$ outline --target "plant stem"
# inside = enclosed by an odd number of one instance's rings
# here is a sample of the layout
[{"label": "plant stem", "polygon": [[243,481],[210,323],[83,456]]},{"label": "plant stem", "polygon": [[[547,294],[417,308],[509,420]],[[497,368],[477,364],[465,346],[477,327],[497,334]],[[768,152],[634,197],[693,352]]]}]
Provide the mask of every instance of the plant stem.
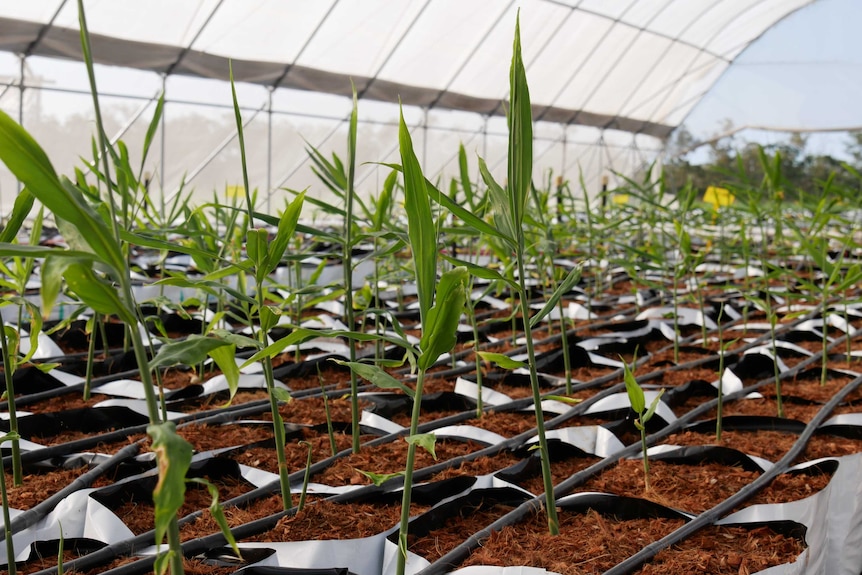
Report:
[{"label": "plant stem", "polygon": [[719,369],[718,392],[718,399],[716,421],[716,441],[721,443],[722,427],[723,399],[723,392],[724,358],[725,351],[723,341],[722,325],[723,321],[724,303],[721,303],[717,325],[718,329],[719,349]]},{"label": "plant stem", "polygon": [[13,477],[13,485],[18,486],[23,485],[23,477],[20,447],[20,443],[17,437],[18,431],[18,425],[13,377],[15,369],[10,355],[9,344],[6,333],[6,326],[4,321],[0,317],[0,352],[2,352],[2,357],[8,407],[10,432],[15,434],[16,437],[12,439],[11,445],[12,451]]},{"label": "plant stem", "polygon": [[303,443],[307,443],[308,447],[308,451],[303,482],[301,493],[298,505],[298,511],[302,511],[306,502],[307,488],[310,477],[310,470],[312,459],[313,445],[309,442],[301,442]]},{"label": "plant stem", "polygon": [[828,302],[828,290],[825,285],[822,290],[821,310],[822,316],[822,363],[820,383],[821,387],[826,385],[828,377],[828,355],[827,351],[828,347],[828,312],[827,308]]},{"label": "plant stem", "polygon": [[[278,401],[275,396],[274,387],[275,389],[272,361],[271,357],[265,356],[263,362],[264,373],[268,391],[271,413],[273,420],[273,428],[279,474],[280,487],[282,494],[283,510],[292,508],[292,495],[290,490],[289,473],[285,451],[285,433],[283,420],[278,409]],[[265,340],[266,334],[260,329],[261,337]]]},{"label": "plant stem", "polygon": [[[404,575],[406,563],[408,528],[409,523],[412,489],[413,471],[415,460],[416,444],[411,442],[408,446],[403,488],[402,505],[399,529],[398,542],[399,548],[396,575]],[[414,399],[411,417],[410,436],[416,435],[421,411],[421,400],[424,383],[425,370],[419,369],[417,376],[416,387],[414,393]]]},{"label": "plant stem", "polygon": [[332,421],[331,413],[328,401],[328,396],[325,389],[323,378],[320,372],[320,368],[318,365],[318,379],[324,404],[324,409],[326,417],[327,430],[330,446],[332,456],[335,456],[337,450],[337,446]]},{"label": "plant stem", "polygon": [[100,315],[98,312],[94,312],[92,328],[90,334],[90,340],[88,346],[87,364],[86,369],[83,396],[84,401],[89,401],[91,394],[91,388],[95,356],[96,340],[96,329],[100,319]]},{"label": "plant stem", "polygon": [[777,339],[775,325],[775,318],[772,314],[770,305],[770,313],[771,317],[770,321],[771,329],[771,338],[774,369],[774,376],[776,393],[777,413],[779,418],[784,418],[784,410],[781,389],[781,384],[780,373],[778,365],[778,357],[776,339]]},{"label": "plant stem", "polygon": [[643,465],[644,471],[645,490],[648,491],[650,490],[649,472],[649,462],[648,458],[647,449],[646,432],[645,425],[642,425],[640,428]]},{"label": "plant stem", "polygon": [[168,543],[171,554],[170,559],[170,570],[173,575],[181,574],[184,572],[182,546],[178,524],[175,516],[170,523],[167,532]]},{"label": "plant stem", "polygon": [[530,370],[531,385],[534,405],[542,471],[545,494],[545,504],[550,535],[559,535],[559,525],[557,517],[550,466],[548,447],[545,434],[544,419],[541,404],[541,397],[536,366],[535,355],[528,311],[528,301],[525,284],[526,279],[523,252],[523,248],[517,252],[517,261],[519,276],[519,301],[525,329],[524,330]]},{"label": "plant stem", "polygon": [[483,380],[481,359],[478,354],[479,350],[479,340],[478,327],[475,315],[475,303],[471,298],[467,306],[469,318],[473,331],[473,344],[476,370],[475,368],[477,386],[476,409],[476,415],[477,419],[482,417],[483,413],[483,403],[482,392]]},{"label": "plant stem", "polygon": [[10,528],[11,521],[8,502],[7,489],[5,478],[5,472],[0,473],[0,502],[2,502],[2,511],[5,530],[5,538],[7,561],[8,565],[7,567],[9,575],[16,575],[15,552],[14,547],[13,534]]},{"label": "plant stem", "polygon": [[558,303],[560,314],[561,343],[562,347],[564,364],[565,378],[566,382],[565,385],[566,394],[568,395],[572,394],[572,374],[570,354],[568,342],[567,327],[567,320],[565,316],[565,308],[561,297]]}]

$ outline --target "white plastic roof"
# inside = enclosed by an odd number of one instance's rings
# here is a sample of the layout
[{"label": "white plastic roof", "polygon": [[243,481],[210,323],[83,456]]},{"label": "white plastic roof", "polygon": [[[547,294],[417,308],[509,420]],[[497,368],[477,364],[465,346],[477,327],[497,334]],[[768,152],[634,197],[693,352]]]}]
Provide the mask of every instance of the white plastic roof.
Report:
[{"label": "white plastic roof", "polygon": [[[812,0],[364,0],[87,0],[85,4],[95,59],[100,63],[174,74],[226,80],[231,59],[236,80],[348,96],[351,78],[362,98],[434,108],[463,110],[490,115],[504,114],[514,18],[520,8],[522,42],[536,119],[632,132],[663,138],[678,126],[739,54],[772,26]],[[73,0],[24,0],[0,2],[0,50],[19,54],[80,60],[77,3]]]}]

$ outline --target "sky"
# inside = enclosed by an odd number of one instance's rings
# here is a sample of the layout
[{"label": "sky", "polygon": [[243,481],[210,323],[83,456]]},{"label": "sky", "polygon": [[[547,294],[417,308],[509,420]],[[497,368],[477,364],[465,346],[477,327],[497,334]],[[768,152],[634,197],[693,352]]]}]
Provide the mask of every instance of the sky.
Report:
[{"label": "sky", "polygon": [[[739,57],[686,119],[686,127],[695,135],[705,137],[722,132],[724,122],[728,120],[736,127],[746,126],[797,129],[862,128],[862,2],[855,0],[821,0],[794,13],[768,31]],[[808,151],[812,153],[842,154],[846,135],[822,133],[809,136]],[[767,141],[786,138],[785,134],[748,131],[744,136],[751,139]]]}]

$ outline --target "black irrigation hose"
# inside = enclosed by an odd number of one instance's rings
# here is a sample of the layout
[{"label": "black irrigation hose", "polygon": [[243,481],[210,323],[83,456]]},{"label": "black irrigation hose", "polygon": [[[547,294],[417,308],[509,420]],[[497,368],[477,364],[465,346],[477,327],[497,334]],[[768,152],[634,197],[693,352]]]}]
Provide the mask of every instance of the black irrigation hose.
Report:
[{"label": "black irrigation hose", "polygon": [[[482,529],[472,534],[462,543],[427,567],[419,571],[416,575],[440,575],[451,569],[451,565],[458,565],[492,533],[517,522],[530,515],[540,512],[543,506],[544,494],[540,494]],[[641,443],[636,442],[569,477],[554,488],[555,499],[559,498],[601,471],[614,465],[621,459],[641,452]],[[682,429],[685,424],[716,406],[718,402],[717,398],[699,406],[647,438],[648,446],[654,445],[657,441]],[[769,377],[741,390],[724,397],[725,402],[740,398],[764,386],[774,382],[774,377]],[[819,359],[821,355],[814,355],[782,374],[782,379],[796,374]],[[843,398],[862,381],[860,376],[852,388],[842,391],[834,406],[831,401],[826,404],[832,406],[822,417],[825,418]],[[844,343],[844,337],[835,340],[828,348],[832,349]],[[818,415],[823,413],[825,406]]]},{"label": "black irrigation hose", "polygon": [[[16,407],[25,406],[40,401],[57,397],[79,391],[83,392],[85,385],[84,381],[79,383],[55,388],[35,393],[23,395],[16,398]],[[91,386],[94,389],[101,385],[121,379],[134,377],[138,375],[139,370],[135,369],[102,376],[97,378],[93,378]],[[0,410],[8,410],[8,401],[2,401],[0,404]]]},{"label": "black irrigation hose", "polygon": [[[120,554],[130,554],[139,544],[149,545],[154,533],[150,532],[102,549],[66,564],[66,568],[85,569],[97,566]],[[497,454],[505,449],[519,445],[534,434],[534,430],[529,430],[500,444],[432,466],[417,471],[417,478],[424,478],[456,464],[485,455]],[[239,539],[271,528],[284,516],[295,513],[296,508],[249,523],[232,530]],[[224,538],[219,532],[201,539],[184,544],[184,554],[188,555],[224,543]],[[276,487],[274,483],[251,491],[223,503],[227,505],[240,505],[263,495],[273,493]],[[570,419],[584,410],[599,398],[591,398],[572,410],[548,421],[546,425],[552,428]],[[259,412],[259,408],[246,404],[233,413],[217,413],[210,417],[196,420],[210,422],[228,421],[237,418],[237,412]],[[146,558],[110,572],[127,574],[148,571],[152,566],[152,559]],[[316,463],[310,468],[313,473],[325,469],[336,459],[350,454],[351,450],[344,450],[336,455]],[[429,429],[459,421],[470,411],[427,424]],[[611,380],[620,375],[617,371],[578,386],[583,388],[595,386],[598,380]],[[404,433],[396,433],[373,440],[364,444],[369,446],[393,440]],[[355,491],[348,494],[334,496],[328,499],[335,501],[355,498],[359,493]],[[526,406],[532,403],[529,398],[505,405],[510,409],[519,409],[522,402]],[[183,518],[183,523],[196,519],[204,512],[199,510]],[[303,469],[293,474],[292,479],[298,480],[305,474]],[[645,375],[641,380],[647,380],[659,376],[658,372]],[[386,486],[397,487],[398,478],[394,478]],[[612,393],[621,388],[623,383],[612,387]],[[55,573],[57,569],[50,569],[39,573]],[[646,361],[649,356],[644,356],[641,361]],[[369,491],[376,488],[369,486]]]},{"label": "black irrigation hose", "polygon": [[623,575],[627,574],[655,556],[658,552],[684,539],[704,527],[711,525],[718,519],[749,499],[766,486],[779,474],[785,471],[796,458],[804,451],[810,438],[844,398],[862,384],[862,375],[846,385],[823,406],[805,428],[799,438],[783,457],[751,483],[747,485],[714,507],[699,515],[675,531],[655,542],[649,544],[627,559],[607,571],[603,575]]},{"label": "black irrigation hose", "polygon": [[[415,471],[415,478],[419,480],[478,457],[495,455],[507,449],[511,449],[521,445],[535,434],[535,429],[531,429],[498,444]],[[65,564],[65,568],[80,570],[90,569],[108,561],[116,555],[133,553],[137,546],[150,544],[154,533],[150,532],[128,540],[99,550]],[[231,529],[238,540],[272,528],[281,518],[296,513],[296,508]],[[545,425],[549,428],[554,428],[583,412],[593,403],[603,397],[621,390],[625,384],[618,384],[575,406],[572,410],[548,420]],[[224,506],[238,506],[275,492],[278,486],[276,481],[224,502]],[[183,547],[186,556],[226,542],[219,532],[192,542],[186,542]],[[111,573],[129,575],[150,570],[152,566],[152,559],[144,558]],[[473,412],[469,411],[423,425],[423,432],[438,427],[474,417]],[[349,455],[352,451],[346,449],[309,467],[312,474],[322,471],[338,459]],[[344,502],[380,488],[371,485],[348,493],[333,496],[327,499],[336,502]],[[593,387],[599,382],[606,383],[620,376],[618,370],[600,378],[578,385],[578,389]],[[397,437],[405,434],[406,430],[366,442],[363,446],[371,446],[393,441]],[[515,410],[532,404],[531,397],[506,404],[505,408]],[[235,419],[237,414],[216,414],[204,421],[213,423]],[[397,477],[386,482],[385,489],[397,489],[404,478]],[[181,519],[183,524],[203,515],[203,511],[199,510]],[[291,474],[292,482],[302,480],[304,469]],[[642,377],[641,382],[659,376],[659,371]],[[56,573],[55,568],[39,573]],[[638,362],[646,362],[650,356],[644,356]],[[558,388],[547,393],[560,392]]]},{"label": "black irrigation hose", "polygon": [[[137,455],[141,447],[141,442],[136,442],[125,447],[92,469],[80,475],[67,485],[49,497],[28,510],[24,511],[12,519],[9,526],[9,531],[14,534],[33,525],[47,514],[63,499],[77,490],[89,487],[93,481],[126,460]],[[6,528],[0,524],[0,539],[5,538]]]},{"label": "black irrigation hose", "polygon": [[[146,432],[147,424],[118,430],[28,452],[22,454],[22,462],[31,463],[54,457],[92,448],[101,443],[107,443],[121,440],[128,436]],[[269,408],[269,400],[260,400],[225,408],[219,408],[179,418],[175,422],[180,426],[191,423],[223,423],[237,418],[264,412]],[[34,397],[26,403],[51,398],[83,389],[83,383],[72,385],[24,397]],[[93,382],[99,382],[95,386],[119,379],[136,376],[138,371],[134,370],[99,378]],[[435,373],[433,377],[438,378],[457,375],[476,368],[474,363],[464,367]],[[322,391],[313,389],[295,391],[291,394],[294,398],[318,396]],[[337,396],[344,392],[340,389],[329,389],[324,392],[329,396]],[[538,343],[552,343],[562,337],[558,334]],[[3,467],[11,465],[11,455],[2,458]],[[373,385],[361,386],[360,391],[371,390]],[[512,351],[512,354],[527,349],[522,346]],[[496,345],[496,342],[488,342],[488,346]],[[608,321],[599,325],[606,325],[612,322]],[[471,353],[472,349],[464,352]],[[0,403],[0,409],[4,404]]]}]

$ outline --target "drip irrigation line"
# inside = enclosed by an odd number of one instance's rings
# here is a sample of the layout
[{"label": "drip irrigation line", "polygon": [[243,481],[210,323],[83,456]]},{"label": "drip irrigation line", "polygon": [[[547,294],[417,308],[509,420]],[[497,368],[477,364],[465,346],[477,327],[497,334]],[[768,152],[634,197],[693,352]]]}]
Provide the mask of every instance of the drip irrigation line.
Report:
[{"label": "drip irrigation line", "polygon": [[[417,471],[419,479],[429,476],[442,470],[486,454],[496,454],[507,448],[511,448],[522,444],[536,432],[534,428],[504,442],[467,455],[458,457]],[[142,542],[148,543],[152,541],[152,533],[148,533],[91,554],[67,564],[68,568],[87,569],[83,562],[92,561],[96,567],[96,561],[105,562],[100,557],[104,551],[107,560],[119,553],[127,554]],[[249,536],[270,528],[283,517],[295,513],[296,508],[240,526],[232,531],[240,538]],[[259,412],[259,407],[246,404],[232,413],[224,413],[224,409],[210,417],[200,418],[196,421],[212,423],[232,420],[249,412]],[[205,549],[217,544],[223,544],[224,540],[222,534],[218,533],[184,545],[184,554],[189,555],[200,549]],[[271,494],[277,486],[277,481],[272,484],[253,490],[231,500],[226,501],[224,505],[239,505],[257,498],[264,494]],[[588,399],[566,413],[556,417],[546,423],[551,428],[564,422],[585,410],[589,406]],[[348,448],[329,458],[320,461],[311,466],[312,473],[318,472],[331,465],[334,460],[352,453]],[[461,417],[472,416],[473,412],[469,411],[429,423],[427,428],[431,429],[454,422],[461,421]],[[339,501],[355,498],[365,491],[365,487],[350,493],[333,496],[328,500]],[[506,411],[520,408],[522,403],[526,406],[533,402],[526,398],[496,408],[499,412],[504,406]],[[396,433],[367,442],[366,447],[393,440],[404,433]],[[611,380],[620,375],[615,372],[583,384],[583,388],[595,386],[598,379]],[[153,561],[145,559],[132,564],[138,569],[149,570]],[[183,523],[196,519],[204,512],[199,510],[183,518]],[[304,468],[292,474],[291,481],[301,480],[305,472]],[[680,370],[690,364],[708,361],[713,358],[704,358],[675,367]],[[641,377],[642,381],[649,380],[660,375],[660,372],[652,372]],[[524,504],[530,511],[540,509],[542,504],[532,505],[532,500]],[[395,478],[386,484],[386,488],[395,488],[399,478]],[[110,573],[130,573],[139,571],[113,570]],[[640,445],[632,445],[630,450],[634,453],[640,449]],[[805,364],[810,364],[817,360],[817,356],[812,356]],[[794,368],[793,373],[803,368],[802,363]],[[772,382],[775,378],[768,378],[762,381],[766,384]],[[830,348],[841,344],[844,340],[837,340]],[[381,489],[374,486],[368,486],[368,491]],[[730,394],[724,399],[732,400],[736,394]],[[564,481],[555,489],[555,493],[564,486]],[[623,384],[618,384],[611,389],[622,389]],[[659,434],[655,434],[652,439],[653,443],[658,439]],[[644,356],[641,360],[646,361],[651,356]],[[55,573],[55,569],[43,573]],[[119,549],[119,545],[124,545],[124,550]],[[623,455],[625,449],[616,455]],[[768,337],[765,333],[760,339]],[[754,341],[748,345],[757,345]],[[137,565],[143,561],[144,565]],[[561,338],[557,333],[556,338]],[[591,398],[594,402],[598,399]],[[783,376],[788,375],[787,371]]]},{"label": "drip irrigation line", "polygon": [[[493,532],[518,522],[528,516],[541,512],[545,494],[539,494],[482,529],[472,534],[462,543],[419,572],[415,575],[441,575],[451,570],[451,566],[459,564]],[[554,487],[554,498],[558,499],[603,470],[617,464],[619,460],[641,452],[640,442],[635,442],[594,464],[574,474]],[[697,407],[655,433],[647,437],[647,445],[651,446],[660,440],[682,429],[685,424],[718,405],[717,398]],[[741,398],[758,389],[774,382],[774,376],[759,381],[752,385],[724,397],[725,401]],[[822,352],[808,358],[781,375],[782,379],[793,376],[820,359]],[[831,406],[828,412],[824,413],[825,407],[818,413],[820,423],[847,394],[862,382],[861,375],[852,388],[843,390],[838,400],[833,399],[825,405]],[[827,351],[845,343],[846,335],[833,341]],[[805,442],[814,431],[813,427],[806,437]],[[862,334],[861,329],[853,335]],[[810,424],[805,430],[809,431]],[[809,315],[817,312],[813,311]]]},{"label": "drip irrigation line", "polygon": [[[125,447],[92,469],[77,477],[70,483],[49,497],[28,510],[24,511],[13,518],[9,526],[9,533],[17,533],[33,525],[46,515],[63,499],[77,490],[89,487],[95,480],[121,463],[137,455],[140,450],[142,442],[138,441]],[[6,528],[0,524],[0,539],[5,538]]]},{"label": "drip irrigation line", "polygon": [[783,473],[804,450],[808,442],[817,429],[848,394],[857,389],[862,383],[862,375],[847,384],[824,405],[807,425],[797,441],[777,463],[750,483],[714,507],[699,515],[675,531],[655,542],[648,544],[638,552],[609,570],[603,575],[626,575],[653,557],[660,551],[684,539],[704,527],[711,525],[717,520],[752,497],[771,482],[778,474]]},{"label": "drip irrigation line", "polygon": [[[16,397],[16,406],[22,406],[72,393],[76,391],[82,392],[85,386],[85,382],[75,383],[77,384],[65,385],[60,384],[58,387],[35,393],[23,395]],[[117,380],[130,378],[138,375],[139,370],[135,369],[93,378],[90,388],[95,389],[100,386]],[[8,401],[3,400],[0,404],[0,410],[8,410]]]}]

